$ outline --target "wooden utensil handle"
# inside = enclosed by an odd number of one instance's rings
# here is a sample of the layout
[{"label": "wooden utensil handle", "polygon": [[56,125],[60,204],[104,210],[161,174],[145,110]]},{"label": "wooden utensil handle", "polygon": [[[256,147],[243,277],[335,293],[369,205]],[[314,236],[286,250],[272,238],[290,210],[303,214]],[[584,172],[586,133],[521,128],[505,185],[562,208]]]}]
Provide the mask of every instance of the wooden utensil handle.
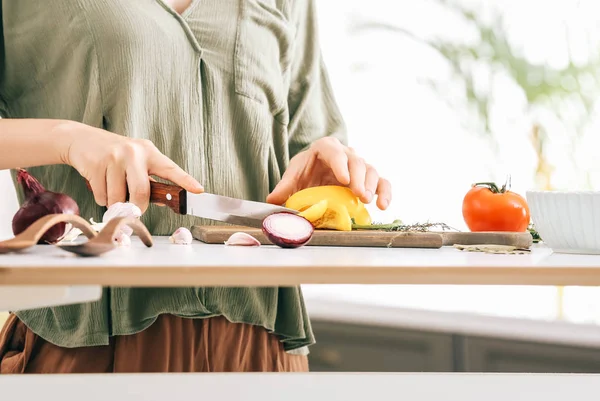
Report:
[{"label": "wooden utensil handle", "polygon": [[[173,211],[178,214],[184,215],[187,214],[187,195],[186,190],[176,185],[160,183],[151,180],[150,185],[150,203],[167,206]],[[86,179],[86,184],[89,190],[92,191],[90,183]],[[126,192],[126,201],[129,201],[129,191]]]}]

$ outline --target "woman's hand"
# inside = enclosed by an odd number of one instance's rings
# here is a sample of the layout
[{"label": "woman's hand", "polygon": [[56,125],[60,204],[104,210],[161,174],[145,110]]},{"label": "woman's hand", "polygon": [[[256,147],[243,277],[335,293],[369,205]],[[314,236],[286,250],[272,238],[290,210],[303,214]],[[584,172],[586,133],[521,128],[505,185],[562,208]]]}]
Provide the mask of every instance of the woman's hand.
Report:
[{"label": "woman's hand", "polygon": [[290,164],[279,183],[267,198],[267,202],[275,204],[284,204],[293,193],[305,188],[324,185],[338,185],[347,186],[365,203],[370,203],[377,194],[377,206],[384,211],[392,200],[391,185],[387,180],[380,177],[375,169],[356,154],[353,149],[345,146],[337,139],[330,137],[325,137],[315,142],[309,149],[298,154],[290,160]]},{"label": "woman's hand", "polygon": [[172,182],[193,193],[199,193],[203,191],[202,186],[193,178],[162,153],[149,140],[132,139],[82,124],[68,125],[70,142],[64,157],[64,162],[74,167],[85,178],[89,181],[96,201],[100,206],[109,206],[117,202],[125,202],[127,190],[130,194],[129,201],[140,207],[143,213],[149,205],[151,175],[155,175]]}]

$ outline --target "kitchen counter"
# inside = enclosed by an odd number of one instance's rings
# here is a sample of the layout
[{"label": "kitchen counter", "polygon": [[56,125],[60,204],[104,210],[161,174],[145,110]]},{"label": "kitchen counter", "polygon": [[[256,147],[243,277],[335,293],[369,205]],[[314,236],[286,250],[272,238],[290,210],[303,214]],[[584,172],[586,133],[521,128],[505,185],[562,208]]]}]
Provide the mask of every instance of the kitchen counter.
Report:
[{"label": "kitchen counter", "polygon": [[38,245],[20,254],[0,255],[0,285],[101,285],[124,286],[257,285],[336,284],[460,284],[539,285],[569,285],[592,286],[600,285],[600,255],[575,255],[555,254],[546,247],[535,247],[530,254],[516,255],[504,255],[464,252],[448,246],[440,249],[315,247],[307,246],[297,249],[283,249],[272,246],[250,247],[229,247],[222,245],[209,245],[196,241],[190,246],[170,244],[166,237],[156,237],[153,248],[145,248],[135,236],[131,246],[117,249],[99,257],[82,258],[48,245]]},{"label": "kitchen counter", "polygon": [[562,401],[573,398],[580,401],[597,400],[597,389],[600,384],[600,376],[581,374],[574,375],[558,374],[523,374],[405,373],[312,373],[308,374],[280,373],[214,373],[210,374],[168,374],[76,375],[48,375],[26,376],[17,375],[0,378],[0,393],[4,399],[78,401],[84,399],[88,401],[122,400],[135,401],[161,401],[167,399],[185,399],[197,397],[205,399],[263,401],[303,401],[310,400],[347,401],[371,399],[386,400],[408,399],[418,401],[458,400],[463,401],[522,401],[536,399],[547,401]]}]

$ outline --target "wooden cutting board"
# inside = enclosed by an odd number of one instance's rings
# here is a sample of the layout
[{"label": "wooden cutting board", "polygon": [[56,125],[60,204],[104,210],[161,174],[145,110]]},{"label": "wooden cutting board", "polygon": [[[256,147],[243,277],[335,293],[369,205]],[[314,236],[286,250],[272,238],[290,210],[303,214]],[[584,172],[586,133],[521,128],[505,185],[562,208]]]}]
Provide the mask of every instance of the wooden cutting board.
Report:
[{"label": "wooden cutting board", "polygon": [[[423,233],[389,232],[369,230],[358,230],[350,232],[327,230],[316,230],[308,245],[317,246],[385,247],[402,248],[439,248],[443,246],[451,246],[456,244],[467,245],[476,245],[489,244],[514,246],[520,248],[529,248],[533,242],[531,235],[527,232],[522,233],[504,232],[475,233],[469,232],[429,232]],[[193,226],[191,231],[194,238],[207,244],[223,244],[234,232],[244,232],[250,234],[264,245],[271,243],[260,229],[231,226]]]}]

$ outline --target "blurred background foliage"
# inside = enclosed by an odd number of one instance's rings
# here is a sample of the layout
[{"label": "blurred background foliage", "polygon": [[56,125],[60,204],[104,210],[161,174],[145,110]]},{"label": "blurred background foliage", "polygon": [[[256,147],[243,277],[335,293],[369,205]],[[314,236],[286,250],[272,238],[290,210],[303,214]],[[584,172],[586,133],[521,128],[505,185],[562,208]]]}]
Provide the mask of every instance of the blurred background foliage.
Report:
[{"label": "blurred background foliage", "polygon": [[452,79],[442,81],[430,78],[425,82],[435,89],[457,113],[466,113],[464,120],[470,130],[486,135],[493,144],[495,140],[493,125],[495,97],[499,87],[497,78],[502,77],[502,91],[509,85],[520,92],[525,99],[525,108],[522,112],[528,119],[531,130],[527,134],[537,155],[536,182],[538,189],[552,189],[551,176],[554,168],[546,158],[546,145],[554,132],[567,135],[570,148],[564,149],[573,158],[577,158],[575,149],[599,106],[600,84],[600,45],[591,34],[586,36],[587,42],[586,61],[572,56],[573,41],[571,31],[574,27],[566,22],[555,29],[562,30],[565,40],[555,46],[566,46],[568,61],[557,67],[549,63],[531,61],[524,52],[522,44],[517,40],[511,40],[509,28],[501,8],[490,10],[486,2],[477,1],[469,5],[453,0],[434,0],[475,32],[478,40],[458,41],[450,36],[438,35],[427,38],[419,36],[407,28],[387,22],[356,18],[350,31],[356,34],[378,30],[391,31],[409,38],[436,52],[450,68]]}]

